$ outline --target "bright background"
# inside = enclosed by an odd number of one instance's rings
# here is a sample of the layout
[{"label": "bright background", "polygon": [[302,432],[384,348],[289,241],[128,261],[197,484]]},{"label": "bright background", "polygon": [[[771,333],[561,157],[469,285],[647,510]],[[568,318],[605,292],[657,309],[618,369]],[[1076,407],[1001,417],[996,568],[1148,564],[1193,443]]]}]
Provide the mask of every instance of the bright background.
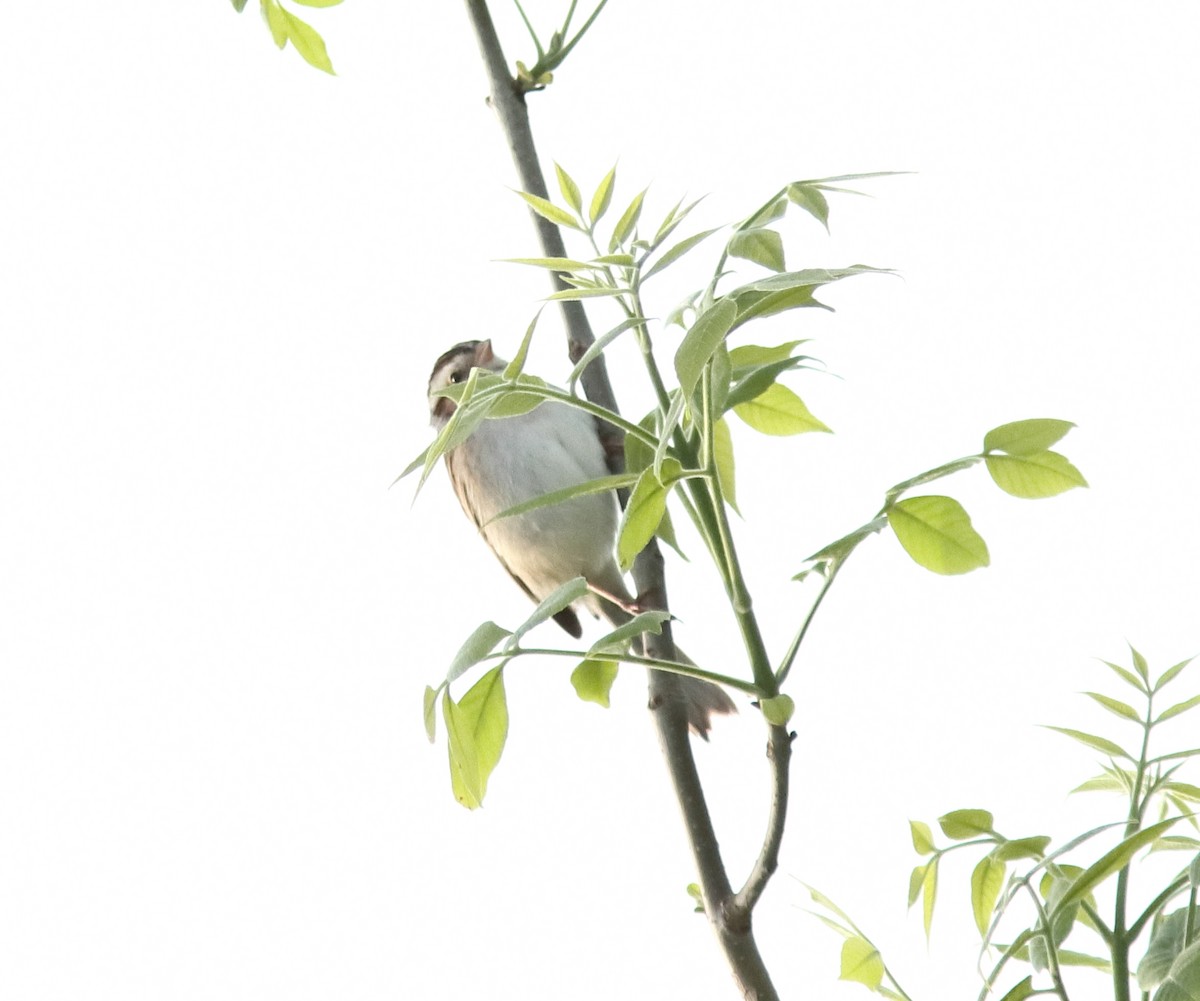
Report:
[{"label": "bright background", "polygon": [[[544,275],[493,260],[538,252],[495,124],[462,4],[368,4],[301,13],[325,33],[339,78],[275,51],[253,8],[239,19],[228,5],[115,3],[12,7],[0,75],[0,330],[0,547],[0,994],[7,998],[730,998],[723,962],[683,889],[693,876],[638,677],[627,671],[608,713],[574,699],[561,663],[517,663],[508,674],[512,734],[483,811],[468,815],[450,797],[444,748],[425,743],[420,696],[479,619],[517,624],[529,607],[463,521],[440,470],[418,500],[393,477],[428,441],[424,387],[434,357],[458,339],[487,336],[511,352],[546,287]],[[1092,487],[1040,503],[1002,495],[980,470],[945,482],[990,543],[992,568],[949,580],[919,570],[889,535],[865,544],[831,593],[798,668],[794,808],[781,869],[757,916],[761,944],[785,997],[866,997],[835,981],[840,940],[805,912],[804,879],[837,899],[873,936],[911,994],[925,999],[975,996],[966,860],[947,864],[931,949],[904,903],[912,854],[906,819],[982,805],[1009,836],[1073,833],[1120,807],[1063,793],[1097,769],[1088,752],[1034,725],[1048,721],[1121,735],[1120,725],[1074,693],[1115,684],[1093,658],[1124,660],[1129,639],[1160,669],[1196,651],[1197,152],[1197,7],[1191,3],[744,3],[704,7],[613,2],[551,88],[531,100],[540,147],[590,189],[619,158],[618,203],[649,183],[647,218],[659,218],[682,194],[711,194],[694,216],[697,229],[742,217],[786,181],[849,171],[911,170],[834,201],[831,238],[800,215],[786,223],[790,266],[888,265],[904,276],[853,278],[822,295],[839,313],[793,312],[754,339],[807,337],[838,379],[809,374],[791,382],[837,434],[767,441],[738,426],[742,544],[773,649],[785,645],[807,593],[787,580],[808,553],[869,518],[890,483],[979,447],[983,431],[1007,420],[1050,415],[1079,423],[1062,445]],[[729,863],[740,875],[756,851],[765,803],[762,727],[749,707],[699,750]],[[693,563],[669,570],[681,642],[707,663],[739,670],[734,632],[693,540]],[[700,282],[710,260],[701,251],[648,298],[661,314]],[[532,368],[554,379],[567,371],[554,322],[544,323]],[[614,371],[630,414],[649,398],[624,353]],[[496,2],[510,60],[530,57],[511,10]],[[527,8],[548,34],[559,3]]]}]

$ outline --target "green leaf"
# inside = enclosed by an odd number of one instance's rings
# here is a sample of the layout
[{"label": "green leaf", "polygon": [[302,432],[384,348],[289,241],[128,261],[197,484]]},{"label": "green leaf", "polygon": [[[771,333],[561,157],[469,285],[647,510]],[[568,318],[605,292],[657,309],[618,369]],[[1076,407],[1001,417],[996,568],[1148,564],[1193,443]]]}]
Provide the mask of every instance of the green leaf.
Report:
[{"label": "green leaf", "polygon": [[1046,451],[1076,426],[1071,422],[1054,419],[1031,419],[1005,424],[988,431],[984,439],[984,452],[1001,451],[1013,456],[1030,456]]},{"label": "green leaf", "polygon": [[863,984],[873,991],[881,984],[884,973],[884,965],[878,950],[866,939],[855,936],[844,941],[842,947],[839,979]]},{"label": "green leaf", "polygon": [[285,13],[276,0],[264,0],[261,6],[262,13],[277,47],[281,49],[285,47],[289,34],[289,28]]},{"label": "green leaf", "polygon": [[640,215],[646,190],[642,190],[632,201],[620,218],[614,229],[609,246],[610,252],[623,245],[634,229]]},{"label": "green leaf", "polygon": [[236,12],[240,13],[244,10],[247,0],[232,0],[232,4]]},{"label": "green leaf", "polygon": [[588,481],[532,498],[505,510],[492,517],[485,525],[503,519],[520,515],[536,509],[562,503],[571,499],[592,494],[606,492],[629,486],[636,482],[637,477],[632,474],[621,474]]},{"label": "green leaf", "polygon": [[927,865],[922,885],[923,903],[923,926],[927,940],[929,939],[936,900],[937,890],[938,864],[941,856],[935,856]]},{"label": "green leaf", "polygon": [[1200,704],[1200,694],[1184,701],[1171,706],[1158,715],[1154,721],[1157,724],[1187,711]]},{"label": "green leaf", "polygon": [[1003,885],[1006,872],[1006,864],[992,857],[984,856],[973,870],[970,881],[972,909],[976,924],[981,936],[986,936],[995,904]]},{"label": "green leaf", "polygon": [[1189,658],[1176,664],[1164,671],[1155,684],[1153,690],[1156,693],[1177,677],[1182,670],[1189,665],[1193,658]]},{"label": "green leaf", "polygon": [[300,5],[317,8],[325,8],[335,6],[340,4],[343,0],[294,0],[294,2]]},{"label": "green leaf", "polygon": [[765,391],[752,400],[736,404],[732,409],[746,424],[762,433],[774,436],[785,436],[811,432],[821,432],[832,433],[830,428],[813,415],[804,403],[793,391],[778,383],[772,383]]},{"label": "green leaf", "polygon": [[286,27],[286,36],[298,53],[312,66],[334,76],[334,71],[326,50],[325,44],[320,34],[308,24],[285,9],[276,6]]},{"label": "green leaf", "polygon": [[485,621],[477,627],[460,648],[456,654],[446,675],[446,682],[453,681],[475,664],[480,662],[492,652],[500,641],[511,635],[510,631],[499,626],[491,621]]},{"label": "green leaf", "polygon": [[812,299],[816,289],[847,277],[869,273],[886,273],[885,269],[878,269],[863,265],[856,265],[843,269],[807,269],[795,272],[787,272],[758,280],[733,290],[726,297],[736,302],[738,313],[735,328],[755,318],[772,315],[791,309],[809,307],[828,308]]},{"label": "green leaf", "polygon": [[1031,836],[1023,838],[1006,841],[997,846],[990,854],[992,858],[1000,862],[1014,861],[1019,859],[1028,858],[1039,860],[1045,856],[1045,851],[1052,839],[1047,836]]},{"label": "green leaf", "polygon": [[515,649],[523,636],[536,626],[546,621],[573,603],[582,599],[589,593],[587,582],[583,577],[576,577],[562,584],[541,601],[525,621],[511,635],[509,649]]},{"label": "green leaf", "polygon": [[1134,667],[1137,672],[1148,685],[1149,683],[1149,671],[1147,662],[1143,655],[1130,645],[1130,651]]},{"label": "green leaf", "polygon": [[545,301],[573,301],[591,298],[620,296],[627,294],[631,290],[624,288],[612,288],[605,286],[603,287],[579,288],[572,288],[559,291],[545,297]]},{"label": "green leaf", "polygon": [[579,664],[571,674],[570,681],[580,699],[595,703],[608,709],[610,704],[609,698],[611,688],[618,674],[619,665],[615,661],[599,659],[586,659]]},{"label": "green leaf", "polygon": [[500,259],[500,263],[515,263],[568,274],[572,274],[584,272],[593,272],[597,269],[593,264],[570,258],[558,257],[532,257],[530,258],[510,258]]},{"label": "green leaf", "polygon": [[734,303],[726,297],[719,300],[698,316],[684,337],[676,353],[674,362],[681,389],[686,397],[692,397],[700,380],[704,367],[730,330],[737,313]]},{"label": "green leaf", "polygon": [[776,696],[760,700],[759,705],[764,717],[769,724],[777,726],[786,726],[794,713],[795,707],[793,699],[784,693]]},{"label": "green leaf", "polygon": [[911,908],[920,895],[923,886],[926,869],[926,865],[922,864],[915,867],[910,874],[908,897],[908,907]]},{"label": "green leaf", "polygon": [[482,805],[489,777],[500,759],[507,734],[508,718],[501,666],[486,673],[456,704],[447,693],[443,701],[444,717],[447,729],[452,787],[456,800],[469,809],[475,809]]},{"label": "green leaf", "polygon": [[[527,357],[532,338],[543,309],[539,308],[529,324],[516,353],[504,370],[503,379],[510,381],[516,380],[522,373]],[[543,384],[542,380],[537,380]]]},{"label": "green leaf", "polygon": [[1101,662],[1117,674],[1122,680],[1144,694],[1146,693],[1147,689],[1144,683],[1132,673],[1117,664],[1103,660]]},{"label": "green leaf", "polygon": [[989,811],[978,809],[959,809],[946,814],[939,818],[938,822],[944,834],[953,840],[965,840],[982,835],[989,835],[993,833],[994,817]]},{"label": "green leaf", "polygon": [[750,368],[765,364],[782,361],[790,358],[795,348],[801,344],[807,343],[807,339],[797,339],[777,346],[743,345],[730,349],[730,361],[734,368]]},{"label": "green leaf", "polygon": [[556,161],[554,165],[560,191],[567,204],[578,214],[582,212],[582,199],[578,186],[570,176]]},{"label": "green leaf", "polygon": [[663,254],[642,276],[643,283],[652,276],[668,267],[683,256],[700,243],[717,231],[718,227],[695,234],[674,245]]},{"label": "green leaf", "polygon": [[1064,909],[1083,900],[1098,885],[1125,867],[1137,852],[1150,844],[1177,822],[1181,818],[1173,817],[1150,826],[1125,839],[1090,866],[1072,882],[1057,906],[1056,910]]},{"label": "green leaf", "polygon": [[1024,1001],[1033,996],[1036,992],[1032,984],[1032,976],[1027,976],[1008,991],[1000,1001]]},{"label": "green leaf", "polygon": [[755,399],[764,393],[784,372],[801,367],[808,360],[806,356],[798,356],[753,366],[738,367],[733,374],[737,381],[725,400],[723,409],[729,409],[738,405]]},{"label": "green leaf", "polygon": [[1181,908],[1164,917],[1154,930],[1146,953],[1138,965],[1136,973],[1139,990],[1149,992],[1166,980],[1176,958],[1183,950],[1186,944],[1185,932],[1186,928],[1187,908]]},{"label": "green leaf", "polygon": [[648,632],[661,633],[662,623],[670,619],[671,613],[658,610],[649,610],[640,613],[600,638],[589,648],[588,655],[623,651],[630,639]]},{"label": "green leaf", "polygon": [[1110,697],[1097,693],[1088,691],[1083,693],[1115,715],[1136,722],[1141,722],[1140,716],[1131,706]]},{"label": "green leaf", "polygon": [[710,376],[710,397],[712,412],[719,417],[725,410],[732,378],[732,370],[729,358],[729,354],[726,344],[721,342],[711,357]]},{"label": "green leaf", "polygon": [[887,510],[888,521],[904,549],[919,565],[939,574],[962,574],[990,564],[986,543],[973,528],[967,513],[958,502],[948,496],[926,495],[900,500]]},{"label": "green leaf", "polygon": [[932,854],[936,849],[930,827],[925,823],[921,821],[910,820],[910,831],[914,850],[920,855]]},{"label": "green leaf", "polygon": [[637,556],[655,534],[665,512],[669,489],[655,476],[653,468],[647,468],[640,475],[632,491],[623,514],[618,536],[617,551],[618,563],[623,572],[628,570]]},{"label": "green leaf", "polygon": [[1111,757],[1134,760],[1130,754],[1114,742],[1102,737],[1073,729],[1055,726],[1046,726],[1045,728],[1064,734],[1078,741]]},{"label": "green leaf", "polygon": [[689,883],[686,888],[688,895],[692,897],[695,902],[694,912],[699,913],[704,913],[705,909],[703,895],[701,888],[697,883]]},{"label": "green leaf", "polygon": [[1200,996],[1200,940],[1196,940],[1177,956],[1172,964],[1167,978],[1154,996],[1154,1001],[1196,1001]]},{"label": "green leaf", "polygon": [[565,210],[555,205],[547,199],[524,191],[515,192],[541,217],[559,226],[579,230],[580,226],[573,216]]},{"label": "green leaf", "polygon": [[722,418],[713,422],[713,452],[718,480],[724,500],[736,511],[738,511],[736,491],[734,450],[731,436],[727,422]]},{"label": "green leaf", "polygon": [[768,229],[757,228],[737,233],[729,241],[727,253],[731,256],[751,261],[776,272],[784,272],[786,268],[782,240],[778,232]]},{"label": "green leaf", "polygon": [[788,186],[787,192],[789,200],[794,204],[809,214],[823,225],[828,233],[828,221],[829,207],[826,199],[819,187],[809,183],[794,183]]},{"label": "green leaf", "polygon": [[615,182],[616,166],[611,169],[603,178],[592,197],[589,210],[589,220],[593,226],[605,213],[610,205]]},{"label": "green leaf", "polygon": [[985,459],[989,473],[1000,488],[1011,495],[1026,499],[1039,499],[1057,495],[1075,487],[1087,487],[1087,482],[1080,472],[1061,454],[1049,450],[1031,455],[1012,456],[1008,455],[988,454]]},{"label": "green leaf", "polygon": [[423,712],[425,729],[430,743],[434,743],[436,736],[436,704],[438,691],[427,685],[424,694],[424,703]]}]

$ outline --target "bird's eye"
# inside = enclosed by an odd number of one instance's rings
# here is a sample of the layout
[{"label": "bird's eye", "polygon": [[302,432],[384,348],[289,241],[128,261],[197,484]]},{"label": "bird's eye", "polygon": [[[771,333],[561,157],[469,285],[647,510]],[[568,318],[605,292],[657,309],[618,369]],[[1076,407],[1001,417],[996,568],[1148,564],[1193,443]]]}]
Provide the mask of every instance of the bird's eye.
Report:
[{"label": "bird's eye", "polygon": [[454,384],[458,383],[462,381],[462,374],[458,371],[450,373],[449,380],[450,384]]}]

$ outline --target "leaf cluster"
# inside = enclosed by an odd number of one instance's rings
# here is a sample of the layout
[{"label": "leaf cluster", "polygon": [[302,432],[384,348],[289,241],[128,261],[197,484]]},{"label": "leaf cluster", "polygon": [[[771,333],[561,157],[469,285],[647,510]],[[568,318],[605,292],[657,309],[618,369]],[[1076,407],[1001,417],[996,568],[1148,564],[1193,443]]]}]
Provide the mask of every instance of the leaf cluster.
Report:
[{"label": "leaf cluster", "polygon": [[[1065,457],[1051,449],[1074,427],[1068,421],[1033,418],[989,430],[978,453],[935,466],[884,491],[884,503],[869,521],[803,560],[796,581],[816,571],[823,580],[788,649],[773,659],[762,639],[728,515],[738,509],[732,416],[754,431],[775,438],[830,431],[785,380],[818,366],[800,337],[776,344],[757,344],[744,337],[747,326],[764,318],[825,306],[815,297],[822,287],[856,276],[889,272],[867,265],[789,270],[779,223],[792,208],[828,227],[828,192],[842,191],[841,182],[885,175],[856,174],[791,182],[775,192],[742,222],[676,236],[699,202],[679,200],[658,221],[646,222],[647,190],[638,191],[623,207],[614,204],[617,176],[614,166],[587,196],[567,170],[555,165],[561,203],[526,192],[517,193],[533,213],[574,234],[589,251],[574,257],[511,258],[509,262],[556,273],[566,286],[548,300],[602,300],[616,304],[621,318],[586,350],[560,389],[522,371],[539,317],[534,316],[512,361],[502,373],[474,370],[466,381],[438,391],[456,401],[455,413],[433,442],[401,475],[420,470],[418,491],[440,458],[461,443],[485,420],[512,417],[548,403],[579,408],[618,430],[624,437],[625,471],[522,502],[496,517],[512,517],[598,491],[628,491],[616,543],[617,563],[626,570],[653,537],[678,549],[673,520],[683,514],[694,526],[724,587],[746,648],[746,676],[719,675],[682,662],[666,668],[732,685],[753,695],[771,724],[784,727],[794,706],[779,690],[792,668],[812,618],[843,563],[864,539],[889,527],[916,563],[940,574],[960,574],[989,564],[988,549],[960,503],[949,496],[910,493],[933,481],[982,463],[1000,489],[1020,498],[1048,497],[1087,482]],[[622,337],[634,337],[658,404],[636,423],[574,394],[585,368]],[[724,234],[706,283],[655,326],[643,298],[652,280],[719,233]],[[604,706],[617,662],[640,656],[632,645],[617,655],[576,668],[572,681],[580,697]],[[654,340],[673,340],[670,368],[659,364]],[[741,276],[730,265],[734,259],[758,273]]]},{"label": "leaf cluster", "polygon": [[[1136,750],[1102,735],[1064,727],[1049,727],[1106,756],[1102,772],[1072,790],[1118,793],[1125,805],[1124,817],[1077,835],[1057,847],[1046,834],[1009,838],[998,832],[992,812],[978,808],[954,810],[936,821],[947,844],[939,845],[929,823],[909,821],[913,849],[924,859],[909,875],[908,906],[920,903],[926,936],[930,934],[939,888],[939,874],[944,858],[962,850],[982,852],[969,874],[968,889],[973,919],[982,940],[980,958],[983,983],[979,996],[1014,1001],[1044,993],[1068,1001],[1075,986],[1067,982],[1070,968],[1090,968],[1111,978],[1117,999],[1130,998],[1132,973],[1139,993],[1156,1001],[1180,1001],[1200,997],[1200,912],[1200,837],[1174,832],[1182,821],[1196,829],[1200,788],[1177,777],[1182,764],[1200,754],[1200,747],[1152,754],[1151,737],[1161,724],[1200,706],[1200,694],[1157,709],[1154,701],[1190,662],[1182,661],[1152,680],[1145,657],[1131,649],[1132,669],[1104,662],[1124,683],[1136,690],[1141,709],[1105,693],[1087,692],[1083,694],[1135,730]],[[1183,851],[1192,857],[1162,886],[1148,890],[1149,902],[1138,910],[1130,905],[1130,885],[1144,853]],[[868,969],[847,972],[843,958],[843,975],[890,997],[897,996],[879,988],[882,960]],[[1093,940],[1090,949],[1067,949],[1063,943],[1076,932]],[[1027,965],[1033,971],[1012,983],[1009,964]],[[1145,950],[1134,970],[1130,957],[1133,946],[1145,937]],[[1115,835],[1117,843],[1099,851],[1092,846]]]},{"label": "leaf cluster", "polygon": [[[290,42],[294,48],[309,65],[333,75],[334,71],[323,39],[319,32],[289,10],[278,0],[260,0],[261,14],[277,47],[283,49]],[[331,7],[340,4],[343,0],[292,0],[298,5],[313,8]],[[246,5],[247,0],[231,0],[235,10],[240,13]]]}]

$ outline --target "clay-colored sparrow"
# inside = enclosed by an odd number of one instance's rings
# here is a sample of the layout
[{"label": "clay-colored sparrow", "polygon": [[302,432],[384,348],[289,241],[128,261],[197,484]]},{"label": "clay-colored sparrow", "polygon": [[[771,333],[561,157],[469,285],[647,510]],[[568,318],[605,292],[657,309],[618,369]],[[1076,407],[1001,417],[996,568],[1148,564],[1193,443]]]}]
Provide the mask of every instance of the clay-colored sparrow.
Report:
[{"label": "clay-colored sparrow", "polygon": [[[545,494],[609,475],[594,418],[584,411],[550,401],[522,415],[482,421],[468,439],[444,455],[450,480],[463,508],[511,576],[534,601],[540,601],[566,582],[581,575],[601,594],[591,592],[578,604],[618,625],[628,620],[635,605],[613,556],[619,508],[613,491],[591,494],[495,521],[489,520],[510,507]],[[437,359],[429,383],[429,393],[467,379],[473,367],[500,372],[508,364],[494,355],[489,340],[458,343]],[[713,714],[737,711],[728,695],[715,685],[693,678],[680,677],[691,729],[705,737]],[[440,431],[453,414],[457,404],[447,397],[429,395],[431,424]],[[576,607],[567,607],[553,617],[574,638],[583,634]]]}]

